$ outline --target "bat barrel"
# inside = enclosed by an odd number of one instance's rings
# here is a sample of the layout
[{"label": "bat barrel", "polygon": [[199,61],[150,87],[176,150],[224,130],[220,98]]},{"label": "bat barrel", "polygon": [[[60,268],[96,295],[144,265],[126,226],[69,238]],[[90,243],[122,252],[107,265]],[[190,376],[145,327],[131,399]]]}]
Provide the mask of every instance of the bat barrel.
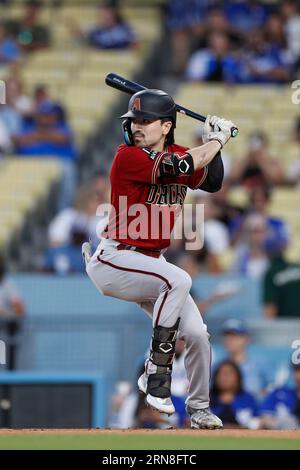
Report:
[{"label": "bat barrel", "polygon": [[105,78],[105,82],[107,85],[124,92],[128,94],[132,95],[139,91],[143,90],[147,89],[146,88],[139,84],[133,81],[125,79],[117,74],[113,73],[109,73]]}]

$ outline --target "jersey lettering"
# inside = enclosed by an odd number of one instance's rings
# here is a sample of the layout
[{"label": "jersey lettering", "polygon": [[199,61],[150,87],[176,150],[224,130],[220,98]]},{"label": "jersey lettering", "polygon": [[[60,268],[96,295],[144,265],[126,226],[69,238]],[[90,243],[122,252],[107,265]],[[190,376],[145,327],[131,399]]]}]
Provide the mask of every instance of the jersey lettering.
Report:
[{"label": "jersey lettering", "polygon": [[146,204],[165,205],[183,205],[186,196],[187,190],[187,186],[183,185],[175,184],[169,184],[167,185],[151,185],[146,199]]}]

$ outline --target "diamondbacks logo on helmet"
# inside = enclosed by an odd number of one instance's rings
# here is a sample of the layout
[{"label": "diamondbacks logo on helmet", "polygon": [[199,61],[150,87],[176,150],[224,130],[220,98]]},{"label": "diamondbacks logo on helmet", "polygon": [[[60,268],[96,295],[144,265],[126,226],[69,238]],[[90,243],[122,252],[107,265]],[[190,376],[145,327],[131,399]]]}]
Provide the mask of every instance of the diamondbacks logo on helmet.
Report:
[{"label": "diamondbacks logo on helmet", "polygon": [[176,126],[176,114],[177,116],[176,105],[172,97],[162,90],[150,89],[145,89],[135,94],[129,99],[128,112],[120,116],[123,118],[139,118],[143,117],[145,119],[158,119],[169,118],[172,120],[174,129]]},{"label": "diamondbacks logo on helmet", "polygon": [[131,110],[134,111],[140,111],[141,109],[141,105],[140,98],[136,98],[133,103],[131,107]]}]

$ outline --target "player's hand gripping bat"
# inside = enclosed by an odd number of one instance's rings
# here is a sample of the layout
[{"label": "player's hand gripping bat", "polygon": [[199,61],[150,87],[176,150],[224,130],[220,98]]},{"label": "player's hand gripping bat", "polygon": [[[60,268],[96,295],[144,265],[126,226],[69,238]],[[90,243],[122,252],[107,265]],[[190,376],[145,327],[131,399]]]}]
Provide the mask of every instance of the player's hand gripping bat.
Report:
[{"label": "player's hand gripping bat", "polygon": [[[118,74],[111,72],[106,76],[105,81],[107,85],[117,89],[126,93],[132,95],[147,88],[135,82],[118,75]],[[184,114],[197,120],[205,123],[206,117],[188,109],[176,103],[176,108],[177,112]],[[238,128],[232,126],[231,131],[231,137],[235,137],[239,134]]]}]

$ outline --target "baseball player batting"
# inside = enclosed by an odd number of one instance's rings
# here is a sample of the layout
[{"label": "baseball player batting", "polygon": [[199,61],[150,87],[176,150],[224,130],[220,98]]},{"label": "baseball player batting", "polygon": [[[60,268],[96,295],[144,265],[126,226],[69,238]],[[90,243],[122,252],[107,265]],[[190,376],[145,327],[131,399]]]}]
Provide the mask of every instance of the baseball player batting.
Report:
[{"label": "baseball player batting", "polygon": [[[186,401],[186,409],[190,416],[192,429],[222,429],[222,421],[209,409],[209,389],[211,352],[207,328],[198,309],[189,292],[192,284],[190,276],[180,268],[166,261],[163,254],[169,245],[175,218],[172,207],[181,209],[188,188],[215,192],[221,188],[223,177],[223,165],[220,151],[231,137],[232,122],[215,116],[208,116],[204,124],[203,145],[190,149],[174,143],[174,130],[176,126],[176,106],[171,96],[161,90],[147,89],[136,93],[130,99],[127,113],[122,116],[125,144],[120,145],[114,157],[110,173],[112,208],[108,225],[102,235],[101,241],[95,253],[91,255],[89,243],[84,243],[83,250],[87,273],[101,294],[137,303],[152,319],[153,329],[150,348],[150,355],[145,364],[145,371],[138,381],[139,390],[145,394],[147,404],[160,412],[170,414],[175,412],[171,397],[171,387],[172,367],[176,338],[183,338],[186,346],[185,366],[189,383],[189,394]],[[151,226],[151,234],[143,230],[139,237],[130,233],[130,228],[134,219],[133,206],[143,207],[143,228]],[[162,210],[162,217],[154,217],[155,209]]]}]

